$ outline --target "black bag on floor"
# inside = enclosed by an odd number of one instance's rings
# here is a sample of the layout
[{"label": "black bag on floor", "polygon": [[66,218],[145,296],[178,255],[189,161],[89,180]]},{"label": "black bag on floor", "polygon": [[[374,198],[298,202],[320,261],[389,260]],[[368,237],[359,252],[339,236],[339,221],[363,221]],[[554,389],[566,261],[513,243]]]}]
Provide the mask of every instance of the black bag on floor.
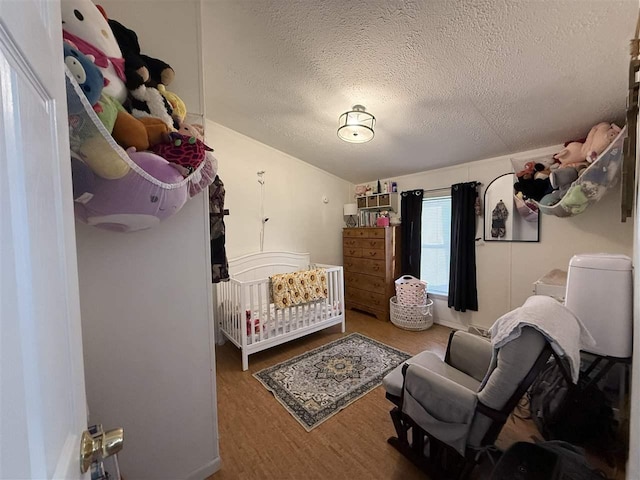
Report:
[{"label": "black bag on floor", "polygon": [[579,381],[577,386],[568,381],[569,375],[566,369],[552,358],[545,368],[531,386],[528,394],[532,419],[546,440],[563,440],[574,444],[596,448],[608,452],[614,443],[616,427],[613,411],[605,395],[596,384],[589,384],[585,381]]},{"label": "black bag on floor", "polygon": [[514,443],[503,455],[498,462],[491,476],[491,480],[601,480],[607,477],[589,465],[582,450],[570,444],[560,441],[551,441],[537,444],[522,442]]}]

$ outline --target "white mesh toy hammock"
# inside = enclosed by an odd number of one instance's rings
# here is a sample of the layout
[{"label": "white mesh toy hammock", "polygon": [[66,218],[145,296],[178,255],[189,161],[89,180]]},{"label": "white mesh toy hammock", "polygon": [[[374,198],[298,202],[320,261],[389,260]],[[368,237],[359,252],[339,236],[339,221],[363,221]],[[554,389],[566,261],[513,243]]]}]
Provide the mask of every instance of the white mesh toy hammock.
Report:
[{"label": "white mesh toy hammock", "polygon": [[626,125],[610,144],[584,171],[571,185],[567,191],[559,201],[553,205],[545,205],[529,200],[537,206],[538,210],[542,213],[559,217],[568,217],[577,215],[585,211],[588,207],[601,199],[610,188],[614,187],[617,183],[622,162],[623,146],[627,131]]},{"label": "white mesh toy hammock", "polygon": [[195,170],[185,178],[167,161],[150,152],[139,152],[125,151],[117,144],[96,114],[70,71],[66,68],[66,81],[75,213],[76,218],[83,223],[110,230],[128,232],[150,228],[179,211],[187,200],[207,188],[215,179],[218,163],[211,152],[207,152],[204,160]]}]

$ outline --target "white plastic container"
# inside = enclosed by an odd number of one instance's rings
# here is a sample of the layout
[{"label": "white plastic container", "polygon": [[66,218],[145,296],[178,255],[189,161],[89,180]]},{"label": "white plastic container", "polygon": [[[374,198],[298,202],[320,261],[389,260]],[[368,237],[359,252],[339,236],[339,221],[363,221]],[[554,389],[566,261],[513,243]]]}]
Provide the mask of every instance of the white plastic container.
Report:
[{"label": "white plastic container", "polygon": [[632,263],[629,257],[617,254],[583,254],[572,257],[569,266],[565,305],[580,319],[596,341],[596,346],[585,350],[599,355],[620,358],[629,358],[632,354],[632,323],[633,319],[632,292]]}]

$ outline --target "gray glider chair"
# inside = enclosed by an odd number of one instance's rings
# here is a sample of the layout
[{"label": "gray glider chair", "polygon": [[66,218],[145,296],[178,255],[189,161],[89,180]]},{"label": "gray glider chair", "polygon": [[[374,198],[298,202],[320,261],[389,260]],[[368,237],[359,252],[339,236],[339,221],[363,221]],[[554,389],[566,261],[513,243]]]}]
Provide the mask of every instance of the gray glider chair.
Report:
[{"label": "gray glider chair", "polygon": [[486,450],[493,446],[505,422],[518,402],[545,365],[552,353],[552,349],[543,335],[533,327],[523,327],[521,336],[502,346],[493,357],[491,343],[478,336],[460,331],[451,332],[444,362],[436,354],[425,351],[413,357],[388,374],[383,381],[387,397],[395,406],[390,413],[397,435],[388,442],[436,480],[467,478]]}]

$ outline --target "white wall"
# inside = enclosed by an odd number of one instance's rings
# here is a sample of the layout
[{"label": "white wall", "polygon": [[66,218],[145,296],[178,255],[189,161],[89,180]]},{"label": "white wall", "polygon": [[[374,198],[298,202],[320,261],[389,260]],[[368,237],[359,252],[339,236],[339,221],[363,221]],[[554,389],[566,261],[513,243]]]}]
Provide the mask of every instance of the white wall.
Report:
[{"label": "white wall", "polygon": [[[488,327],[501,315],[519,306],[532,294],[532,283],[553,268],[567,269],[570,259],[574,254],[590,252],[622,253],[630,256],[632,252],[633,224],[631,218],[625,223],[620,223],[620,188],[612,188],[600,202],[592,206],[582,214],[572,218],[559,218],[541,214],[540,243],[491,242],[477,241],[476,253],[479,312],[457,312],[448,308],[446,299],[436,299],[434,317],[436,322],[458,327],[472,325]],[[490,181],[501,174],[513,171],[510,158],[530,158],[558,152],[559,146],[546,148],[449,167],[396,178],[399,191],[417,188],[432,189],[445,188],[455,183],[477,180],[483,184],[481,197]],[[478,228],[477,237],[483,237],[482,218],[477,219]]]},{"label": "white wall", "polygon": [[[227,254],[229,258],[260,251],[260,188],[257,175],[258,170],[265,170],[265,216],[269,218],[265,228],[264,251],[275,250],[310,252],[314,262],[342,265],[342,229],[344,225],[343,204],[353,202],[353,185],[348,182],[277,150],[216,123],[207,121],[207,140],[219,161],[219,174],[226,188],[225,208],[230,209],[230,215],[225,217]],[[328,203],[322,201],[326,195]]]},{"label": "white wall", "polygon": [[[119,457],[124,479],[176,479],[205,478],[219,467],[216,412],[214,348],[211,311],[211,285],[209,260],[208,203],[203,193],[188,202],[182,210],[153,229],[129,234],[113,233],[78,224],[77,239],[87,395],[91,421],[103,423],[106,429],[121,426],[125,428],[125,446]],[[200,33],[200,1],[163,0],[161,6],[150,8],[150,2],[109,0],[103,3],[107,13],[138,33],[143,52],[167,61],[176,69],[176,79],[169,89],[181,95],[191,113],[203,114],[202,70]]]}]

